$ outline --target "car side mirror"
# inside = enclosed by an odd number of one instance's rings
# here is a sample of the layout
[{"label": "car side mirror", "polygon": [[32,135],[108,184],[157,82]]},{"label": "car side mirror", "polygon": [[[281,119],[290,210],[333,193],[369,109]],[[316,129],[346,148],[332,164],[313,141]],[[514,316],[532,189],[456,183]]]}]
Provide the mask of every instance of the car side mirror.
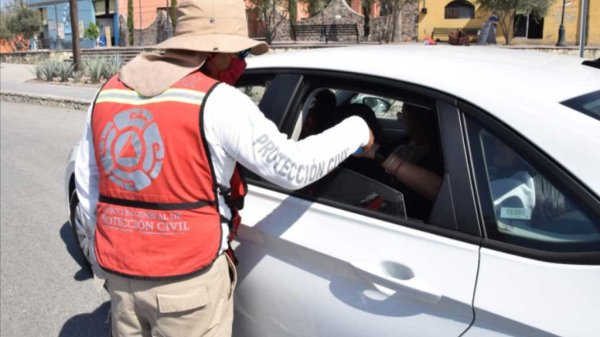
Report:
[{"label": "car side mirror", "polygon": [[370,107],[374,112],[379,114],[387,112],[390,108],[391,104],[385,100],[375,97],[366,97],[363,99],[363,103]]}]

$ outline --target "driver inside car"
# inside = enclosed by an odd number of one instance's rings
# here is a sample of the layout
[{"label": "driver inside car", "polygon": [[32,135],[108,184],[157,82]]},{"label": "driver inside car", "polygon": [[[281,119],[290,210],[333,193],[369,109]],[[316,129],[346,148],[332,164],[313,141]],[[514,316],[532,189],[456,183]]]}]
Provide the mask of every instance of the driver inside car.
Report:
[{"label": "driver inside car", "polygon": [[376,142],[369,152],[364,157],[376,160],[391,178],[394,186],[404,193],[407,213],[409,217],[427,221],[442,181],[444,171],[439,148],[439,137],[436,130],[437,125],[434,112],[408,103],[404,103],[401,114],[397,117],[403,119],[407,129],[407,134],[410,138],[408,143],[400,145],[387,155],[384,147]]}]

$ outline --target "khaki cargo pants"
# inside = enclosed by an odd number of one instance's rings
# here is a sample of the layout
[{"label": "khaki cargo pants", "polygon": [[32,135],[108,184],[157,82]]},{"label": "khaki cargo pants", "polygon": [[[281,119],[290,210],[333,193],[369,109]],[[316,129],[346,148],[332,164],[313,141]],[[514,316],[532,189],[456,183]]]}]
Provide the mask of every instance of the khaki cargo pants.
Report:
[{"label": "khaki cargo pants", "polygon": [[224,254],[217,258],[212,267],[200,275],[179,281],[158,281],[136,280],[122,277],[111,274],[107,275],[107,284],[111,299],[112,336],[117,337],[133,336],[148,337],[194,337],[198,336],[211,337],[231,336],[233,316],[233,292],[237,278],[235,268],[229,259]]}]

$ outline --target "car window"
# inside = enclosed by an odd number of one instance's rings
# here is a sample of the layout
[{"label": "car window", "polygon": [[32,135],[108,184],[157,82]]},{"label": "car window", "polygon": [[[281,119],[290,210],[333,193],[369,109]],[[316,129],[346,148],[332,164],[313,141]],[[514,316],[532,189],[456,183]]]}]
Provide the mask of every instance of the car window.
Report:
[{"label": "car window", "polygon": [[401,114],[403,102],[399,100],[392,99],[364,93],[358,93],[353,97],[351,98],[350,103],[355,104],[364,104],[370,107],[375,113],[378,118],[389,119],[395,119],[400,112]]},{"label": "car window", "polygon": [[560,103],[573,109],[588,115],[596,119],[600,120],[600,91],[597,91],[590,93],[567,100]]},{"label": "car window", "polygon": [[[414,106],[398,98],[372,94],[360,91],[357,93],[330,87],[319,87],[310,91],[300,109],[300,113],[292,134],[295,139],[302,139],[321,132],[333,126],[351,115],[357,115],[365,119],[373,131],[376,143],[381,147],[378,152],[379,160],[353,157],[346,159],[338,168],[319,181],[304,189],[299,193],[345,206],[398,217],[403,219],[409,218],[427,222],[432,210],[439,184],[435,188],[432,195],[425,195],[409,181],[403,181],[389,170],[384,169],[382,162],[394,155],[421,168],[430,172],[441,181],[444,170],[435,111]],[[412,108],[412,113],[402,113],[405,105]],[[386,115],[393,113],[393,117]]]},{"label": "car window", "polygon": [[489,238],[537,249],[549,249],[557,251],[572,250],[578,251],[591,246],[600,247],[600,222],[566,189],[558,186],[556,179],[540,172],[541,170],[497,136],[474,121],[470,119],[469,138],[472,143],[474,163],[483,211],[487,220],[486,231]]},{"label": "car window", "polygon": [[244,73],[240,79],[236,82],[236,86],[238,90],[239,90],[251,98],[254,103],[258,105],[272,82],[276,74],[267,72],[254,73],[250,71]]},{"label": "car window", "polygon": [[251,98],[254,103],[258,105],[260,102],[267,88],[270,83],[270,82],[271,81],[257,84],[250,84],[236,87],[239,89],[239,90]]}]

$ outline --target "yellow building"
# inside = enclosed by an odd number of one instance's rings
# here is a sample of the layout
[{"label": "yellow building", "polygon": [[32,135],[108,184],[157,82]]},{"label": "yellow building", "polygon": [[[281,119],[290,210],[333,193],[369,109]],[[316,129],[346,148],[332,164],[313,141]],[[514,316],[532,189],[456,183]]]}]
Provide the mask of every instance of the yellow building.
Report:
[{"label": "yellow building", "polygon": [[[419,0],[418,38],[421,42],[425,36],[431,36],[433,28],[481,28],[485,21],[490,17],[491,13],[480,9],[474,0]],[[511,44],[526,44],[555,45],[558,40],[558,33],[562,14],[563,0],[555,0],[544,18],[537,20],[525,13],[518,14],[518,23],[513,30],[514,39]],[[572,46],[579,44],[579,39],[581,19],[581,9],[583,0],[564,0],[565,4],[564,22],[566,43]],[[587,45],[600,46],[600,0],[588,0],[589,13],[587,24]],[[498,43],[504,43],[504,38],[499,26],[496,34]]]}]

